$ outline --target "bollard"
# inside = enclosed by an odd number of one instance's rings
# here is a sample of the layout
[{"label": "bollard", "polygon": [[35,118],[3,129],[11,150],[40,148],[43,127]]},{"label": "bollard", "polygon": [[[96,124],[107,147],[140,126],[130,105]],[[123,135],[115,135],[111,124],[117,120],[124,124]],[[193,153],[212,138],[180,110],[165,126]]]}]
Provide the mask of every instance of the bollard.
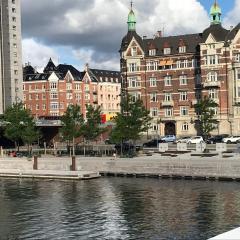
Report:
[{"label": "bollard", "polygon": [[71,169],[72,171],[76,171],[76,157],[74,156],[72,156],[72,162]]},{"label": "bollard", "polygon": [[38,170],[38,158],[39,157],[35,156],[34,157],[33,170]]}]

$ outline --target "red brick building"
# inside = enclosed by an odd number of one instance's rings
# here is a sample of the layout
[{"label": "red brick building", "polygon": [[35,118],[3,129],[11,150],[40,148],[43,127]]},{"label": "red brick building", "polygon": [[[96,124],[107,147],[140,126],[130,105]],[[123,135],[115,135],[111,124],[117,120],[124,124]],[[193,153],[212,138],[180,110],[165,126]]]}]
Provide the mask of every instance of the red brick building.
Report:
[{"label": "red brick building", "polygon": [[219,122],[217,130],[213,134],[221,133],[238,134],[240,131],[240,121],[238,120],[240,111],[236,105],[236,100],[240,99],[240,82],[238,83],[240,76],[240,70],[238,70],[240,61],[240,25],[230,30],[224,29],[221,24],[221,9],[215,1],[210,12],[211,19],[210,26],[201,33],[173,36],[162,36],[160,31],[152,38],[141,38],[136,31],[136,18],[132,9],[128,17],[128,33],[122,40],[120,51],[121,59],[121,72],[123,81],[122,90],[137,98],[141,98],[153,118],[151,130],[148,132],[152,135],[161,135],[174,134],[178,136],[187,136],[197,134],[195,121],[197,117],[194,106],[198,100],[207,95],[218,103],[219,107],[215,109],[216,117]]},{"label": "red brick building", "polygon": [[32,114],[37,118],[41,117],[58,116],[63,115],[69,104],[77,104],[81,106],[81,110],[84,115],[86,115],[86,104],[99,105],[102,107],[102,112],[106,114],[113,115],[120,111],[120,101],[119,97],[121,84],[120,83],[120,73],[116,71],[101,70],[95,69],[90,69],[87,65],[85,70],[81,72],[72,66],[64,64],[55,65],[51,59],[50,59],[43,71],[43,73],[39,73],[34,70],[32,66],[28,65],[24,67],[24,80],[23,85],[24,103],[26,107],[31,110]]}]

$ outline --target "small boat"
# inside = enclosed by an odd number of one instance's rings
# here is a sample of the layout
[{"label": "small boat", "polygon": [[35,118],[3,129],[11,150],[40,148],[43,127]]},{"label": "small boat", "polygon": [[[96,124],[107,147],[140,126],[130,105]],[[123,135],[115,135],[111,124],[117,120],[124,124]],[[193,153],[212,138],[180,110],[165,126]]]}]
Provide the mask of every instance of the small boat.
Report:
[{"label": "small boat", "polygon": [[215,237],[208,239],[211,240],[240,240],[240,227],[238,228],[237,228],[228,232],[221,234]]}]

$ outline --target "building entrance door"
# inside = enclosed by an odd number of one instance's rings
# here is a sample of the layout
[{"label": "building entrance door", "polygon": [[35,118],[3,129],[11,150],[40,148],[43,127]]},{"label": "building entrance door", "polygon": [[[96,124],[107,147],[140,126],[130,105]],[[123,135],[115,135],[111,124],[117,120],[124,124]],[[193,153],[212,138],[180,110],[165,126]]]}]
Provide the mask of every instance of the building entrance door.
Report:
[{"label": "building entrance door", "polygon": [[176,135],[176,126],[174,122],[166,122],[165,125],[165,135]]}]

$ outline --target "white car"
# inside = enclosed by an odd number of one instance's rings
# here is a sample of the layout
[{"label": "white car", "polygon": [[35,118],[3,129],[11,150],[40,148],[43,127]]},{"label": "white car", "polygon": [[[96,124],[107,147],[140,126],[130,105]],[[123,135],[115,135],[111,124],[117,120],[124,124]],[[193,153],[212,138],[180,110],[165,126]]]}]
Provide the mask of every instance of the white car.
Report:
[{"label": "white car", "polygon": [[178,139],[177,138],[176,143],[188,143],[188,141],[192,138],[190,137],[183,137]]},{"label": "white car", "polygon": [[240,143],[240,136],[231,136],[229,137],[223,138],[223,142],[225,143],[229,143],[227,144],[232,143]]},{"label": "white car", "polygon": [[193,136],[195,137],[191,137],[188,141],[187,143],[189,144],[204,143],[203,137],[201,136]]}]

